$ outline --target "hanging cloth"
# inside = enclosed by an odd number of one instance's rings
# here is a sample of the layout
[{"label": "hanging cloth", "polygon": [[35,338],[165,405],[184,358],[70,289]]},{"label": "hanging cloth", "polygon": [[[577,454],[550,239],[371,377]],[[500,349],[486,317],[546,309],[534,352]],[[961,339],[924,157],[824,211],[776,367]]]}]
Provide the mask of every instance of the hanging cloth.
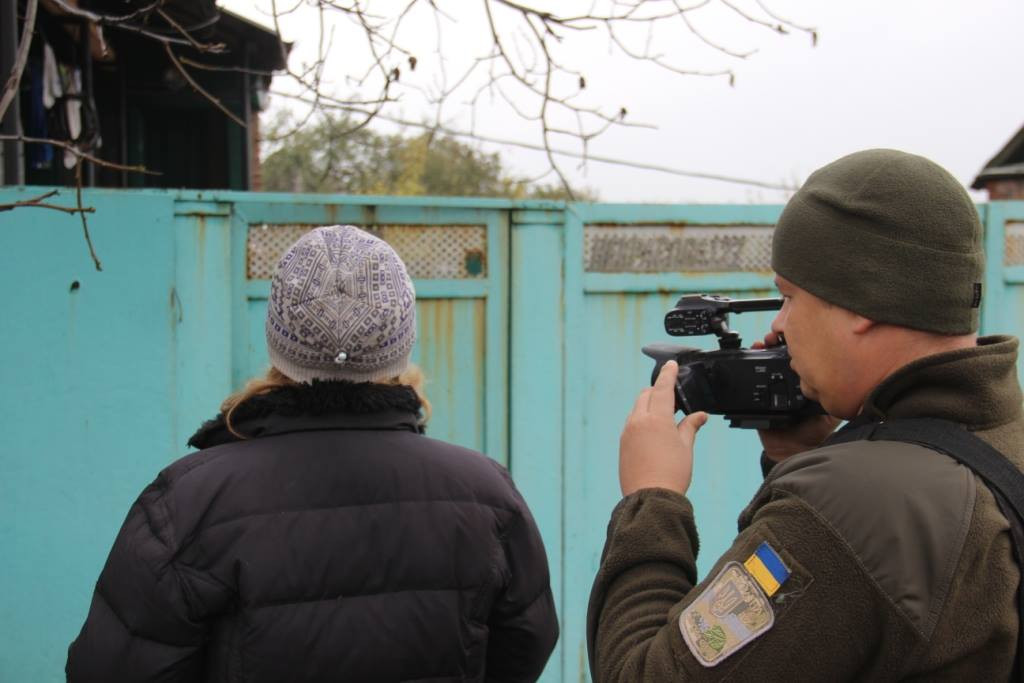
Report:
[{"label": "hanging cloth", "polygon": [[[72,142],[78,142],[82,132],[82,75],[79,67],[68,70],[68,82],[65,91],[65,96],[66,117],[69,136]],[[70,169],[74,167],[78,160],[78,156],[70,150],[66,149],[64,153],[64,167]]]},{"label": "hanging cloth", "polygon": [[43,48],[42,81],[43,88],[42,103],[47,110],[51,109],[59,98],[63,96],[64,91],[57,61],[52,48],[49,43],[44,43]]}]

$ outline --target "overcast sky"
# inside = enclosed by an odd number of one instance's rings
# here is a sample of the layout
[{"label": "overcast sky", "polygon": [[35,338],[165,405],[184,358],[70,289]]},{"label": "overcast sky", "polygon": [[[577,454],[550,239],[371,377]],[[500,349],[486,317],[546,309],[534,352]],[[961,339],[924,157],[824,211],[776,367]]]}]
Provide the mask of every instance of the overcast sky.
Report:
[{"label": "overcast sky", "polygon": [[[1024,83],[1021,78],[1020,32],[1024,22],[1024,2],[1017,0],[859,0],[855,1],[763,0],[775,13],[818,30],[817,47],[800,31],[782,37],[710,5],[706,13],[692,15],[706,37],[737,51],[758,49],[744,60],[732,60],[680,33],[677,59],[696,69],[732,68],[737,77],[733,87],[723,78],[685,77],[640,65],[609,51],[606,39],[574,44],[573,62],[587,73],[589,102],[629,109],[629,119],[657,125],[657,129],[612,128],[590,143],[591,154],[689,170],[792,184],[801,181],[814,169],[846,153],[869,147],[893,147],[928,156],[952,172],[966,185],[1024,123]],[[561,159],[573,183],[593,188],[604,202],[784,202],[786,193],[729,183],[693,179],[593,162],[580,170],[574,160]],[[474,40],[487,32],[471,0],[437,2],[445,11],[445,48],[451,60],[472,56]],[[485,101],[476,109],[476,128],[490,135],[538,143],[539,132],[498,101]],[[485,143],[483,149],[500,152],[507,165],[519,174],[536,176],[548,168],[543,154]],[[284,38],[295,41],[297,62],[317,41],[309,17],[283,24]],[[362,46],[338,30],[329,68],[355,62]],[[407,95],[392,113],[419,120],[428,110]],[[467,109],[449,105],[444,121],[457,129],[470,126]],[[222,6],[261,21],[253,1],[222,0]],[[407,29],[433,35],[434,22],[416,17]],[[533,7],[565,7],[564,3],[535,0]],[[414,75],[428,78],[429,64]],[[559,141],[558,147],[573,147],[570,141]],[[421,64],[430,50],[423,48]]]}]

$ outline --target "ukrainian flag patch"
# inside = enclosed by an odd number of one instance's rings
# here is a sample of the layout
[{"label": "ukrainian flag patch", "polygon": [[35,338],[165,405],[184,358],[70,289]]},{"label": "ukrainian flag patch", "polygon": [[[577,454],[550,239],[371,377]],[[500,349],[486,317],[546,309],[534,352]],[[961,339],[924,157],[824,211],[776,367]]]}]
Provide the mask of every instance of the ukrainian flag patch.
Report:
[{"label": "ukrainian flag patch", "polygon": [[781,559],[766,540],[756,550],[744,563],[744,566],[768,597],[772,596],[786,580],[790,576],[790,572]]}]

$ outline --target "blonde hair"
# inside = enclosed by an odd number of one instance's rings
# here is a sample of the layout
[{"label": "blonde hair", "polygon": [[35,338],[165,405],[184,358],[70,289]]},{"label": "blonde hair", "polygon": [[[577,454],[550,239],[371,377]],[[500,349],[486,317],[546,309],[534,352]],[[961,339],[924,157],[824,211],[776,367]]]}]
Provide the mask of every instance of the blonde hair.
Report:
[{"label": "blonde hair", "polygon": [[[264,376],[250,379],[242,388],[225,398],[220,409],[229,432],[238,438],[247,439],[246,435],[236,430],[232,422],[235,410],[241,405],[256,396],[264,395],[280,387],[299,384],[272,365]],[[382,385],[409,386],[414,390],[421,404],[421,413],[420,424],[425,425],[430,418],[432,411],[431,405],[425,393],[424,386],[426,382],[424,372],[416,365],[411,362],[399,376],[374,382]]]}]

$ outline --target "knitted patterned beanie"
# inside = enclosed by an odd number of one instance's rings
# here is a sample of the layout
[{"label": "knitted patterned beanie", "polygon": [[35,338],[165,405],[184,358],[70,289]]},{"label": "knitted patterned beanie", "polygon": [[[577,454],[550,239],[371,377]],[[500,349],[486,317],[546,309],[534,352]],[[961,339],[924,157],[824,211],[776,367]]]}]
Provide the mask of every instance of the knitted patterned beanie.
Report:
[{"label": "knitted patterned beanie", "polygon": [[396,377],[406,369],[416,332],[414,287],[402,261],[386,242],[351,225],[317,228],[306,234],[290,247],[279,262],[272,282],[267,311],[266,332],[269,356],[273,365],[293,380],[310,383],[313,379],[331,380],[372,381]]}]

